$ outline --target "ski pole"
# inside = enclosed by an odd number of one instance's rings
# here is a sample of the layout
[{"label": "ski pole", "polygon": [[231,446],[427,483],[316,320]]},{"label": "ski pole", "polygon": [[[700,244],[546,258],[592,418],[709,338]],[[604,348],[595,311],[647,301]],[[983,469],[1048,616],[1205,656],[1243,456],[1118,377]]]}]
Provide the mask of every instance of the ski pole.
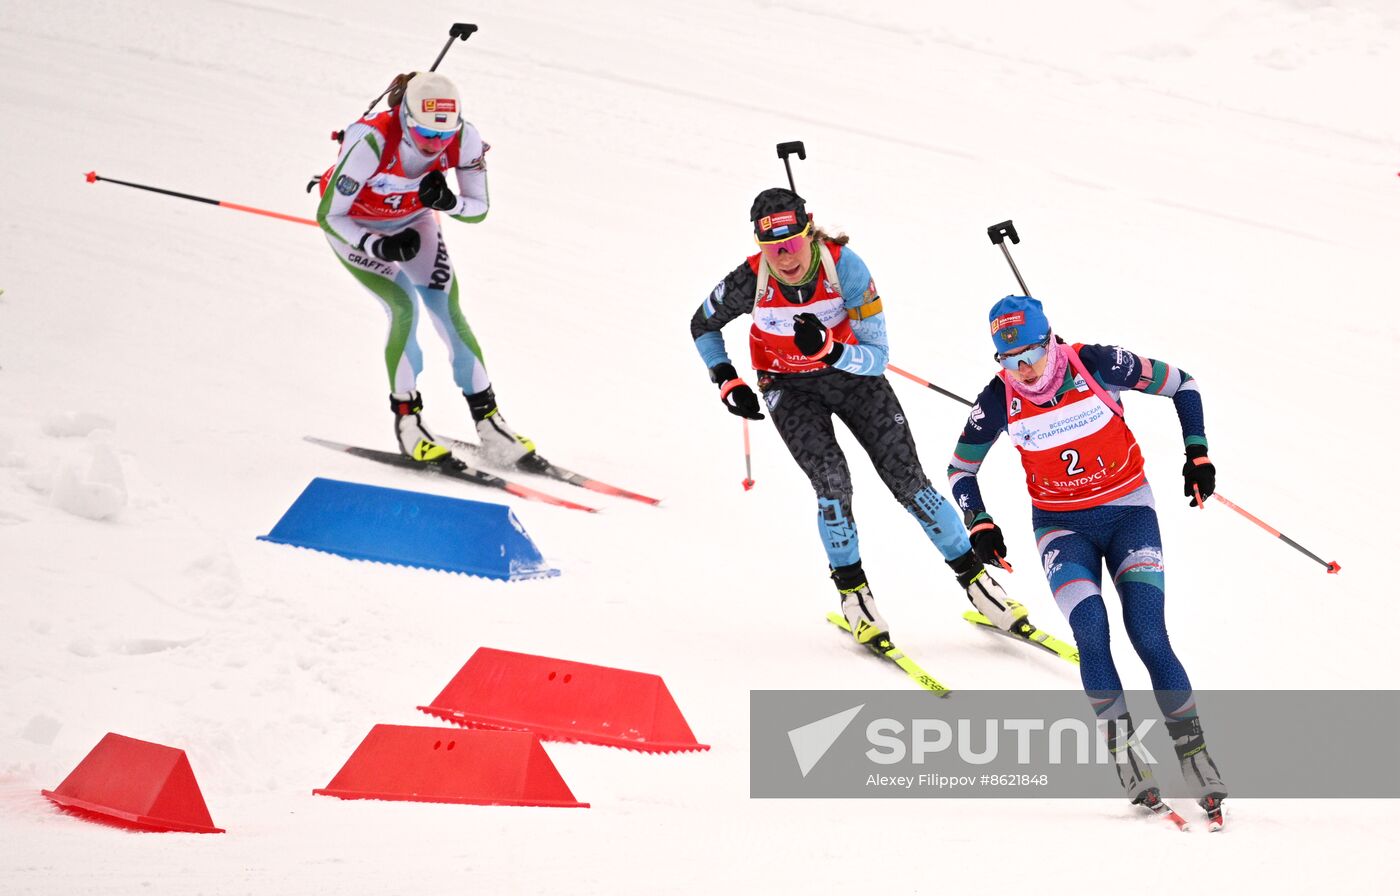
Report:
[{"label": "ski pole", "polygon": [[797,193],[790,165],[789,156],[794,153],[802,160],[806,159],[805,147],[802,141],[790,141],[776,144],[777,156],[783,161],[789,182],[790,188],[793,193]]},{"label": "ski pole", "polygon": [[1009,238],[1013,244],[1019,244],[1019,237],[1012,221],[1007,220],[1003,222],[987,227],[987,233],[992,243],[1000,248],[1016,279],[1022,291],[1022,295],[1029,297],[1031,295],[1005,243],[1005,239]]},{"label": "ski pole", "polygon": [[267,210],[146,185],[99,176],[94,170],[84,174],[88,183],[106,182],[213,205],[225,208],[313,226],[320,226],[314,220]]},{"label": "ski pole", "polygon": [[1340,564],[1335,561],[1330,562],[1324,561],[1318,556],[1295,541],[1232,502],[1216,491],[1212,496],[1227,507],[1235,511],[1271,534],[1279,538],[1287,544],[1325,567],[1328,574],[1338,574],[1341,569]]},{"label": "ski pole", "polygon": [[[463,23],[454,23],[450,29],[450,37],[428,71],[435,71],[448,51],[459,38],[464,42],[474,33],[479,30],[475,24]],[[373,100],[361,117],[367,116],[383,97],[387,95],[392,88],[394,82],[392,82]]]},{"label": "ski pole", "polygon": [[[792,192],[796,193],[795,184],[791,169],[789,157],[795,153],[800,160],[806,160],[805,147],[803,141],[790,141],[777,144],[776,149],[779,158],[783,161]],[[893,365],[887,365],[888,369],[897,374],[903,376],[940,394],[958,401],[966,406],[972,407],[972,402]]]},{"label": "ski pole", "polygon": [[952,392],[942,388],[924,379],[891,364],[887,364],[887,369],[914,382],[924,386],[940,394],[955,400],[971,408],[974,403]]},{"label": "ski pole", "polygon": [[742,483],[744,490],[747,491],[751,490],[755,483],[752,476],[750,439],[748,418],[743,418],[743,431],[744,445],[746,476]]}]

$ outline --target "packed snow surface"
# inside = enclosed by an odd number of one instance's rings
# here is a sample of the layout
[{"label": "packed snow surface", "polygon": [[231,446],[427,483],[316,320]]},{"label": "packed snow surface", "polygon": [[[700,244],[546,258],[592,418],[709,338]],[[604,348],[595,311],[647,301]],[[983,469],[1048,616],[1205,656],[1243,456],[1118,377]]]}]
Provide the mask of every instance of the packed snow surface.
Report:
[{"label": "packed snow surface", "polygon": [[[1218,504],[1194,511],[1180,497],[1181,436],[1169,401],[1126,397],[1161,509],[1172,638],[1197,688],[1394,688],[1392,510],[1396,503],[1387,384],[1400,343],[1393,262],[1400,225],[1400,147],[1390,94],[1400,70],[1400,6],[1390,0],[954,4],[813,2],[389,4],[350,0],[7,4],[0,20],[0,155],[8,172],[0,231],[0,881],[3,893],[854,892],[1066,891],[1087,886],[1374,890],[1389,877],[1398,828],[1390,803],[1237,799],[1226,835],[1181,837],[1120,801],[759,801],[748,799],[748,690],[906,688],[897,671],[866,658],[822,620],[836,604],[814,525],[811,490],[767,422],[753,426],[755,489],[744,492],[740,423],[721,408],[691,345],[686,321],[714,283],[752,249],[746,211],[754,193],[784,180],[774,143],[805,140],[794,177],[820,223],[850,233],[884,296],[894,363],[967,396],[993,375],[985,310],[1016,284],[984,228],[1013,217],[1023,238],[1014,257],[1060,333],[1074,341],[1114,343],[1181,365],[1200,381],[1221,492],[1345,569],[1335,577]],[[430,64],[454,16],[482,27],[443,62],[490,150],[491,216],[476,227],[446,221],[447,241],[506,416],[558,462],[665,500],[660,508],[532,482],[604,510],[589,516],[381,467],[303,442],[305,434],[391,449],[379,310],[310,227],[82,179],[86,172],[308,217],[315,201],[301,190],[336,154],[326,135],[350,122],[394,73]],[[374,723],[436,724],[418,711],[481,645],[661,673],[709,752],[659,756],[579,745],[546,748],[587,810],[511,809],[315,797]],[[255,541],[316,475],[509,503],[561,577],[514,584],[352,561]],[[964,600],[933,550],[848,438],[866,571],[898,643],[953,688],[1076,688],[1072,666],[963,624]],[[108,730],[187,751],[221,836],[132,834],[64,816],[43,798]],[[980,477],[1019,571],[1003,580],[1045,629],[1068,635],[1037,568],[1020,466],[1003,441]],[[892,377],[937,486],[965,409],[915,384]],[[437,336],[424,327],[426,422],[452,435],[471,431]],[[1128,687],[1149,685],[1121,634],[1114,651]],[[725,334],[743,369],[745,331]]]}]

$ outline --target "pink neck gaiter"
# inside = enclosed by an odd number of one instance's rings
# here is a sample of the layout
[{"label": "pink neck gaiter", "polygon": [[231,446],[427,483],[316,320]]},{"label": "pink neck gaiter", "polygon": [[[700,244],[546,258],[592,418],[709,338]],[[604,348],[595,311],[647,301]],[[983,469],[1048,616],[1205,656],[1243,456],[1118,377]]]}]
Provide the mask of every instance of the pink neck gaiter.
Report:
[{"label": "pink neck gaiter", "polygon": [[1008,373],[1008,379],[1017,393],[1030,402],[1038,405],[1047,403],[1054,398],[1064,378],[1068,364],[1068,351],[1052,334],[1048,349],[1048,360],[1042,376],[1028,384],[1023,383],[1012,373]]}]

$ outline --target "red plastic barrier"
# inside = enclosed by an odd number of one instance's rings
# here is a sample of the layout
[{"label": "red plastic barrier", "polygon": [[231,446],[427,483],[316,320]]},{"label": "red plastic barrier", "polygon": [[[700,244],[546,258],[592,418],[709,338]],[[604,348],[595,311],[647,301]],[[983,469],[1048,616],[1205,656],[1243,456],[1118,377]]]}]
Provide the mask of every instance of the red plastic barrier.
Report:
[{"label": "red plastic barrier", "polygon": [[460,729],[386,725],[375,726],[327,786],[312,793],[348,799],[372,799],[493,805],[564,807],[589,807],[577,801],[535,735],[527,732],[467,731]]},{"label": "red plastic barrier", "polygon": [[54,791],[42,790],[43,795],[62,807],[82,816],[91,815],[97,820],[139,830],[205,833],[224,833],[223,829],[214,826],[189,763],[183,750],[108,733]]},{"label": "red plastic barrier", "polygon": [[533,731],[542,739],[591,743],[649,752],[706,751],[710,746],[698,743],[662,679],[657,675],[481,647],[430,705],[417,708],[453,723],[473,727]]}]

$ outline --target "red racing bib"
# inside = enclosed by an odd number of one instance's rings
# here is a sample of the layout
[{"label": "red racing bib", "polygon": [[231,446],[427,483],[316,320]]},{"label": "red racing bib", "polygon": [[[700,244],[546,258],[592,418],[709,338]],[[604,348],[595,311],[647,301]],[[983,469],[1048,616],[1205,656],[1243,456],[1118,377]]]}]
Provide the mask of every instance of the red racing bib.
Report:
[{"label": "red racing bib", "polygon": [[[1042,408],[1022,399],[1012,385],[1007,372],[1000,373],[1006,388],[1007,430],[1020,455],[1027,478],[1027,487],[1034,506],[1048,511],[1079,510],[1100,505],[1126,495],[1146,482],[1141,451],[1125,420],[1098,395],[1071,364],[1075,384],[1054,405]],[[1063,347],[1077,352],[1079,345]]]}]

